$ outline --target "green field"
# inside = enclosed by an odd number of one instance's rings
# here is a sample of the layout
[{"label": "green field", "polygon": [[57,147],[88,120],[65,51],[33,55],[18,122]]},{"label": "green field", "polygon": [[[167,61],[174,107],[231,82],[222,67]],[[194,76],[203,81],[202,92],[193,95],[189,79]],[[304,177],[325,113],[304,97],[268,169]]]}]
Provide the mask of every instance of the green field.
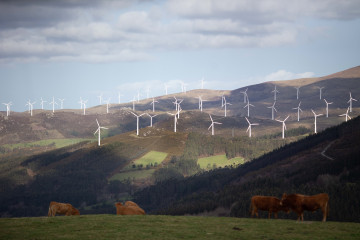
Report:
[{"label": "green field", "polygon": [[132,180],[134,179],[138,180],[139,179],[143,179],[151,177],[152,175],[155,171],[155,169],[146,169],[142,170],[138,170],[128,171],[116,174],[109,179],[111,181],[115,180],[124,181],[128,179]]},{"label": "green field", "polygon": [[293,220],[255,219],[216,217],[166,216],[147,215],[143,216],[90,215],[81,215],[83,216],[62,217],[64,216],[50,218],[46,217],[28,218],[0,218],[0,239],[97,239],[125,239],[129,240],[136,239],[310,239],[314,240],[319,239],[360,239],[360,223],[332,222],[298,222]]},{"label": "green field", "polygon": [[75,138],[72,138],[68,139],[53,139],[41,140],[32,142],[13,144],[6,144],[1,147],[7,148],[12,150],[16,148],[28,148],[40,146],[45,146],[54,145],[56,149],[57,148],[61,148],[70,145],[78,143],[83,141],[90,140],[94,140],[92,139]]},{"label": "green field", "polygon": [[[197,163],[199,164],[202,169],[204,169],[209,170],[215,168],[213,167],[220,168],[218,167],[233,166],[231,165],[235,166],[244,163],[244,159],[242,157],[238,157],[230,159],[228,159],[227,160],[226,155],[218,155],[214,156],[202,158],[199,158]],[[216,163],[216,167],[215,165]]]},{"label": "green field", "polygon": [[150,151],[140,158],[134,161],[134,164],[138,165],[142,164],[144,166],[157,163],[158,164],[162,163],[162,161],[166,158],[168,154],[163,152],[151,151]]}]

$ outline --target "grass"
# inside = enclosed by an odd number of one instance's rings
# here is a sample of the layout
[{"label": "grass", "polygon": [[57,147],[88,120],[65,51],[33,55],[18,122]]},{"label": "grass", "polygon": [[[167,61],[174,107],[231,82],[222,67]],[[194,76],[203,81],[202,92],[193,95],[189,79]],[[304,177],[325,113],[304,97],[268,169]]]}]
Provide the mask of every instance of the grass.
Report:
[{"label": "grass", "polygon": [[360,239],[360,223],[325,222],[299,222],[292,220],[278,220],[214,217],[172,216],[157,216],[153,215],[137,216],[93,215],[81,215],[83,216],[61,217],[50,218],[46,217],[28,218],[4,218],[0,219],[0,239],[97,239],[128,239],[126,240],[138,239],[252,239]]},{"label": "grass", "polygon": [[134,161],[135,166],[136,165],[140,165],[142,164],[144,166],[157,163],[158,164],[162,163],[162,161],[166,158],[168,154],[163,152],[151,151],[150,151],[140,158]]},{"label": "grass", "polygon": [[16,148],[29,148],[39,146],[44,146],[55,145],[55,148],[61,148],[70,145],[74,144],[87,140],[94,140],[92,139],[74,138],[70,138],[68,139],[51,139],[41,140],[32,142],[13,144],[7,144],[3,145],[3,147],[8,148],[12,150]]},{"label": "grass", "polygon": [[115,180],[124,181],[130,178],[130,180],[137,179],[135,180],[141,179],[150,178],[155,171],[155,169],[146,169],[142,170],[137,170],[124,172],[116,174],[109,179],[111,181]]},{"label": "grass", "polygon": [[217,168],[219,167],[223,167],[227,166],[243,164],[244,162],[244,158],[240,157],[229,159],[226,158],[226,155],[218,155],[214,156],[202,158],[199,158],[197,163],[199,164],[202,169],[212,169],[215,163]]}]

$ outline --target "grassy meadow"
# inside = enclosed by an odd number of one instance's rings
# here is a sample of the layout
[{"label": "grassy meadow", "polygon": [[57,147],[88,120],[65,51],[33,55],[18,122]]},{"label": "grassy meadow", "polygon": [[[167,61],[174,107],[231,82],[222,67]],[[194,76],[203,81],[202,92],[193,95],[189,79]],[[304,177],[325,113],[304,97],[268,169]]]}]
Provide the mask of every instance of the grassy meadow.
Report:
[{"label": "grassy meadow", "polygon": [[217,156],[212,156],[198,159],[198,163],[202,169],[212,169],[214,165],[215,164],[216,164],[216,168],[228,166],[234,166],[245,163],[244,162],[244,158],[240,157],[233,158],[231,159],[227,159],[225,155],[215,155]]},{"label": "grassy meadow", "polygon": [[93,215],[77,216],[65,217],[63,216],[51,218],[46,217],[28,218],[4,218],[0,219],[0,239],[96,239],[125,239],[129,240],[136,239],[314,239],[360,239],[360,223],[332,222],[310,222],[312,221],[298,222],[293,220],[257,219],[218,217],[170,216],[157,216],[153,215],[137,216]]},{"label": "grassy meadow", "polygon": [[28,148],[40,146],[45,146],[54,145],[56,149],[57,148],[61,148],[70,145],[78,143],[83,141],[90,140],[94,140],[94,139],[74,138],[70,138],[66,139],[49,139],[36,141],[24,143],[12,144],[6,144],[2,146],[5,148],[7,148],[12,150],[16,148],[20,148],[20,149],[24,148]]}]

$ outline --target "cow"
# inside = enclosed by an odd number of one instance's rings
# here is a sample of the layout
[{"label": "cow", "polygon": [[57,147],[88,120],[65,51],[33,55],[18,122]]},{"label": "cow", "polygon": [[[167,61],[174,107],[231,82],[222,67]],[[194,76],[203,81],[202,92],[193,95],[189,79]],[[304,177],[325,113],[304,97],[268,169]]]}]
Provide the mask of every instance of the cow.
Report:
[{"label": "cow", "polygon": [[145,215],[145,211],[141,208],[135,203],[130,201],[129,201],[124,204],[126,205],[124,205],[120,202],[115,203],[116,210],[116,214],[119,215]]},{"label": "cow", "polygon": [[314,212],[318,209],[320,208],[323,214],[323,218],[322,221],[325,222],[327,217],[329,213],[329,198],[328,194],[324,193],[319,194],[315,195],[309,196],[298,194],[292,194],[286,195],[288,194],[284,193],[281,200],[280,205],[288,207],[298,215],[298,219],[296,220],[300,220],[303,221],[303,212],[305,211],[309,211]]},{"label": "cow", "polygon": [[71,204],[67,203],[61,203],[53,201],[51,201],[49,207],[48,213],[48,217],[53,216],[54,216],[57,214],[68,216],[75,215],[80,215],[80,213],[78,209],[74,208]]},{"label": "cow", "polygon": [[253,196],[251,199],[251,204],[250,209],[251,213],[251,217],[255,217],[254,216],[255,213],[257,217],[259,217],[258,210],[268,211],[268,217],[270,220],[272,212],[274,213],[274,217],[277,218],[278,216],[278,212],[280,211],[289,212],[289,208],[280,205],[280,199],[272,196]]}]

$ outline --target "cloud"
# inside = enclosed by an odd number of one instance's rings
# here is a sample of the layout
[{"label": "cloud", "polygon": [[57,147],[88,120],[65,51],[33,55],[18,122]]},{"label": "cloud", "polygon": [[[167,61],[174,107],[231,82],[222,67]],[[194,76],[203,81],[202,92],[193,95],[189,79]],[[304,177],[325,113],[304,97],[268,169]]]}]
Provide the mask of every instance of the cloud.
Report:
[{"label": "cloud", "polygon": [[277,72],[271,73],[264,77],[265,82],[270,81],[289,80],[303,78],[310,78],[314,76],[315,75],[313,72],[295,73],[290,72],[285,70],[278,70]]}]

